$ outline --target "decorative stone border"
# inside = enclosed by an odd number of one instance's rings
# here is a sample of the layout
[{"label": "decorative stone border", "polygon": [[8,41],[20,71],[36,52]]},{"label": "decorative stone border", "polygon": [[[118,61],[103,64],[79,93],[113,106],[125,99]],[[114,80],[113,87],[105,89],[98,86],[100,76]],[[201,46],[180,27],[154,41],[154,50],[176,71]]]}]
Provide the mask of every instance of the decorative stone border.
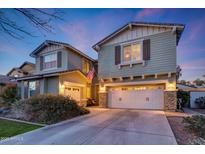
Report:
[{"label": "decorative stone border", "polygon": [[0,119],[5,120],[7,120],[17,122],[28,124],[36,125],[41,126],[48,126],[46,124],[42,124],[30,122],[21,120],[13,119],[4,117],[0,117]]}]

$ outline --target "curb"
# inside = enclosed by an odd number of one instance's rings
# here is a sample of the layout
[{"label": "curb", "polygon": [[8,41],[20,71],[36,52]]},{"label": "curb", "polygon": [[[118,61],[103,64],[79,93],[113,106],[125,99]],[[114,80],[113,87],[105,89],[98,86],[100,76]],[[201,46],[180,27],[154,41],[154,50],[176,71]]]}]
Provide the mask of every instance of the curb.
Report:
[{"label": "curb", "polygon": [[[31,133],[39,131],[45,129],[54,127],[65,124],[66,123],[67,123],[78,120],[85,119],[89,117],[94,116],[99,114],[101,113],[92,113],[91,111],[91,113],[77,117],[74,117],[74,118],[62,121],[55,124],[47,125],[44,127],[39,128],[28,132],[25,132],[25,133],[14,136],[8,139],[2,140],[0,141],[0,145],[5,144],[10,140],[14,140],[17,139],[23,135],[31,134]],[[107,111],[102,111],[105,112]]]}]

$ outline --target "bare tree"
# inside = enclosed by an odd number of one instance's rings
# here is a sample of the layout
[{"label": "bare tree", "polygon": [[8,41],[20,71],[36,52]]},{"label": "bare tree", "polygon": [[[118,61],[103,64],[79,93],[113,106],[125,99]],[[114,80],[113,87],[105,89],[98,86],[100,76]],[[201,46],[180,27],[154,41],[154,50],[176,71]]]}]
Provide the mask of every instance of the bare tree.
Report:
[{"label": "bare tree", "polygon": [[[56,20],[63,20],[60,16],[61,12],[54,10],[55,11],[51,13],[43,9],[34,9],[36,8],[28,9],[17,8],[11,10],[15,12],[15,14],[22,18],[25,18],[29,24],[36,28],[40,31],[49,32],[47,33],[53,32],[54,29],[52,25],[51,26],[51,21]],[[6,12],[5,9],[0,9],[0,31],[14,38],[19,39],[23,39],[25,35],[26,36],[30,36],[32,37],[36,36],[32,32],[28,30],[24,27],[19,24],[19,21],[15,21],[18,19],[11,19],[8,17]]]}]

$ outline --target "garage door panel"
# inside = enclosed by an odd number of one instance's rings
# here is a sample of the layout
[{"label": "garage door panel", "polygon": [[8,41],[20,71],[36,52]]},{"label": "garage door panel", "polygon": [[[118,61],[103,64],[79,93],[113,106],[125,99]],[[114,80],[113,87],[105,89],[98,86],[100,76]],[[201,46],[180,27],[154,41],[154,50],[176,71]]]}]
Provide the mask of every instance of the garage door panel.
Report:
[{"label": "garage door panel", "polygon": [[114,108],[124,108],[143,109],[163,109],[164,99],[163,100],[164,95],[163,94],[163,90],[157,89],[153,90],[127,90],[123,91],[123,90],[114,91],[110,91],[108,95],[108,103],[109,107]]}]

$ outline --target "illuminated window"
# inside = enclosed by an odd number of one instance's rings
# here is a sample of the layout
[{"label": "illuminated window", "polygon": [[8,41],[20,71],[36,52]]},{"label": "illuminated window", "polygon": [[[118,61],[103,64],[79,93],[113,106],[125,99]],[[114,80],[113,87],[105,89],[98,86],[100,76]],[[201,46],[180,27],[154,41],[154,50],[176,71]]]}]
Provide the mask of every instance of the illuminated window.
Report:
[{"label": "illuminated window", "polygon": [[123,62],[127,63],[128,62],[138,61],[141,60],[142,55],[141,54],[141,43],[135,43],[133,44],[127,45],[123,47]]},{"label": "illuminated window", "polygon": [[89,98],[91,97],[91,91],[90,87],[87,87],[86,90],[86,97]]},{"label": "illuminated window", "polygon": [[84,59],[83,62],[83,71],[84,73],[88,73],[90,69],[90,65],[89,61],[88,61]]}]

